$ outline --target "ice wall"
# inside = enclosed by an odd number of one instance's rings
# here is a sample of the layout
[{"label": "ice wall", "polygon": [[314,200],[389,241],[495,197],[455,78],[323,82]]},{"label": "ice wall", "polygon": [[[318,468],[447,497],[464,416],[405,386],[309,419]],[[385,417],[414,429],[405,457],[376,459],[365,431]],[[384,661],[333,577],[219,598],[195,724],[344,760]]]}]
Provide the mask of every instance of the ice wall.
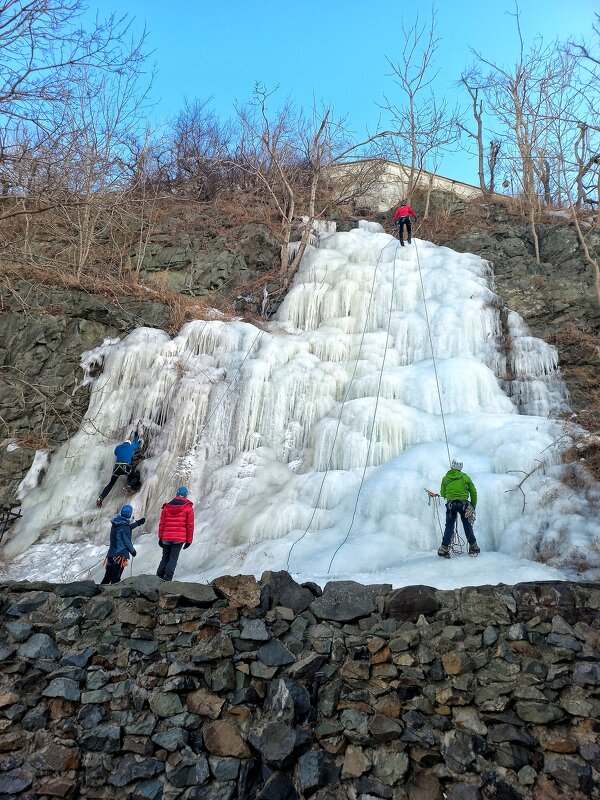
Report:
[{"label": "ice wall", "polygon": [[[559,452],[565,445],[564,430],[551,416],[569,407],[554,348],[531,336],[520,317],[512,312],[502,326],[499,299],[492,290],[490,268],[482,259],[418,240],[403,248],[376,223],[364,223],[350,233],[328,233],[317,248],[309,247],[292,287],[267,331],[240,321],[211,320],[188,323],[175,338],[154,329],[140,328],[121,341],[110,341],[83,357],[93,387],[83,428],[54,455],[40,486],[23,494],[23,514],[4,550],[14,573],[74,575],[99,559],[106,546],[110,517],[126,499],[118,485],[99,511],[93,501],[110,476],[114,445],[137,428],[148,444],[141,470],[145,484],[132,501],[137,516],[147,516],[146,529],[155,532],[161,505],[184,482],[197,509],[196,542],[181,561],[179,577],[202,580],[220,574],[287,568],[305,578],[348,577],[395,582],[412,559],[438,548],[443,514],[428,505],[425,487],[438,490],[450,456],[462,460],[480,493],[476,531],[482,550],[525,560],[543,556],[545,544],[566,536],[559,559],[594,540],[599,528],[584,503],[574,516],[568,490],[557,480]],[[136,572],[156,570],[157,545],[150,535],[139,540]]]}]

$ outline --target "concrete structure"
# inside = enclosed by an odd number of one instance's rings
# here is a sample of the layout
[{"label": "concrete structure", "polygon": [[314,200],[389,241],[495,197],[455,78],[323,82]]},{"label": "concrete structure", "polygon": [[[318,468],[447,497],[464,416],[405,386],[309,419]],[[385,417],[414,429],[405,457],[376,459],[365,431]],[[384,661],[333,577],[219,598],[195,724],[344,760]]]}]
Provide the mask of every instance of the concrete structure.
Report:
[{"label": "concrete structure", "polygon": [[[374,166],[366,180],[367,187],[360,201],[361,205],[374,211],[380,212],[387,211],[405,198],[410,174],[410,168],[400,163],[386,160],[364,160],[335,166],[335,174],[343,177],[345,183],[348,179],[348,172],[357,174],[357,180],[365,181],[366,172],[365,167],[369,164]],[[482,192],[479,187],[454,180],[422,170],[417,178],[417,184],[420,188],[447,191],[465,199],[471,199],[482,196]]]}]

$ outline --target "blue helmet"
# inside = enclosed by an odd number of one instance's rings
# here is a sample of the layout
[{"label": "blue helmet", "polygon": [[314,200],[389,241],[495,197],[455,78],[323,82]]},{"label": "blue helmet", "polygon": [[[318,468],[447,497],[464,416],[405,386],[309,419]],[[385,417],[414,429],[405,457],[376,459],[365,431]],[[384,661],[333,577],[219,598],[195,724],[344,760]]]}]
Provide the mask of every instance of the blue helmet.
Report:
[{"label": "blue helmet", "polygon": [[124,518],[129,518],[132,516],[133,510],[132,506],[127,504],[128,505],[123,505],[120,511],[121,516],[126,517]]},{"label": "blue helmet", "polygon": [[182,497],[187,498],[188,492],[187,488],[182,486],[177,489],[176,495]]}]

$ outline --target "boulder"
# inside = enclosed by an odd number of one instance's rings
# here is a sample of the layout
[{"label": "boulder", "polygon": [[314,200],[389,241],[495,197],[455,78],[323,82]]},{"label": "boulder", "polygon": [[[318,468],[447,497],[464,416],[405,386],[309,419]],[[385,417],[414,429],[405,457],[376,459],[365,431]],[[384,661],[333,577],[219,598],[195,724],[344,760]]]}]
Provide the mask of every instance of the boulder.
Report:
[{"label": "boulder", "polygon": [[239,575],[235,576],[222,576],[212,581],[212,585],[218,595],[244,607],[255,608],[259,606],[261,601],[261,588],[254,576],[246,575]]},{"label": "boulder", "polygon": [[284,571],[275,572],[267,571],[262,574],[260,581],[260,587],[268,587],[269,597],[269,607],[281,606],[292,609],[297,615],[306,610],[315,598],[314,594],[307,588],[303,587],[294,581],[289,573]]},{"label": "boulder", "polygon": [[436,597],[436,590],[430,586],[418,585],[398,589],[390,592],[386,597],[384,610],[386,615],[395,619],[417,622],[421,615],[425,616],[433,614],[439,610],[440,604]]},{"label": "boulder", "polygon": [[204,743],[207,749],[212,755],[225,757],[246,758],[250,757],[251,752],[247,744],[240,734],[237,727],[229,721],[217,720],[206,725],[203,730]]},{"label": "boulder", "polygon": [[249,741],[260,754],[263,760],[269,765],[278,769],[288,767],[304,752],[309,748],[313,740],[311,735],[307,731],[297,730],[282,722],[269,722],[261,729],[256,729],[250,733]]},{"label": "boulder", "polygon": [[328,582],[324,588],[322,596],[314,600],[310,605],[311,612],[319,619],[332,620],[339,622],[348,622],[368,616],[377,610],[377,597],[380,590],[380,586],[365,586],[353,581]]}]

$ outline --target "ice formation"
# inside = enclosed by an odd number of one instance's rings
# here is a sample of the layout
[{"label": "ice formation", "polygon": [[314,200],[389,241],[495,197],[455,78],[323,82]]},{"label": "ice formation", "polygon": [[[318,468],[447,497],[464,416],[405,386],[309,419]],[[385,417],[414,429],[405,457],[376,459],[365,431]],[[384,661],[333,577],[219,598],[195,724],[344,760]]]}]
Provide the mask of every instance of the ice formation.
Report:
[{"label": "ice formation", "polygon": [[[39,485],[23,483],[22,515],[3,551],[13,577],[72,577],[85,574],[105,553],[110,517],[126,499],[119,482],[100,510],[93,503],[111,473],[114,446],[136,428],[147,443],[141,469],[144,485],[132,502],[137,517],[147,516],[146,530],[155,533],[160,507],[183,482],[196,505],[196,542],[180,559],[177,578],[206,581],[218,575],[288,569],[300,580],[356,579],[364,582],[423,583],[440,586],[561,578],[580,553],[590,554],[600,531],[590,504],[598,499],[590,495],[576,505],[560,478],[560,453],[567,441],[562,425],[552,417],[568,409],[568,398],[558,370],[556,349],[533,337],[516,313],[503,314],[487,262],[418,239],[404,249],[376,223],[363,222],[354,231],[321,235],[318,249],[309,245],[292,288],[266,331],[242,321],[207,320],[188,323],[174,339],[161,331],[141,327],[121,341],[109,340],[81,361],[92,388],[89,408],[80,431],[54,454]],[[437,490],[451,458],[459,458],[480,492],[475,531],[483,552],[476,562],[466,556],[446,561],[436,557],[444,509],[429,506],[425,488]],[[155,571],[159,555],[155,534],[139,538],[134,573]]]}]

